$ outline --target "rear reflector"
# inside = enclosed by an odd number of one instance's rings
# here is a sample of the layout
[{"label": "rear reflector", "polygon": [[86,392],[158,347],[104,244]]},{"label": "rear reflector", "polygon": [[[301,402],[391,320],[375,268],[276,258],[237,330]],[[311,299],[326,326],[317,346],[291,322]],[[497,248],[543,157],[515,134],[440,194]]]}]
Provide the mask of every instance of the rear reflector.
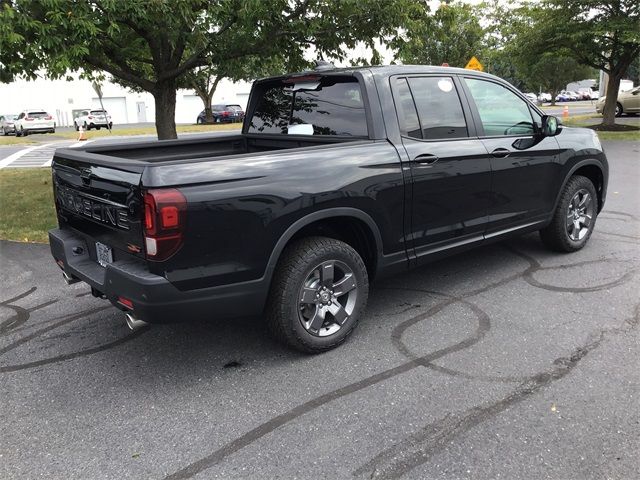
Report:
[{"label": "rear reflector", "polygon": [[117,301],[120,304],[131,310],[133,310],[133,304],[132,300],[126,298],[121,296],[119,296]]}]

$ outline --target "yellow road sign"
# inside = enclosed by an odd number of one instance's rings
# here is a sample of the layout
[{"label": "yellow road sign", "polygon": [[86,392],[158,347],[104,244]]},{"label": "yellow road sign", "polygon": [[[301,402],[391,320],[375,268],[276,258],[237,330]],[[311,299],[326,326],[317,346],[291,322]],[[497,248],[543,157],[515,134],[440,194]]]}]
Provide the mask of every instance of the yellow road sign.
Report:
[{"label": "yellow road sign", "polygon": [[465,67],[467,69],[475,70],[478,71],[482,71],[484,70],[483,66],[474,55],[469,61]]}]

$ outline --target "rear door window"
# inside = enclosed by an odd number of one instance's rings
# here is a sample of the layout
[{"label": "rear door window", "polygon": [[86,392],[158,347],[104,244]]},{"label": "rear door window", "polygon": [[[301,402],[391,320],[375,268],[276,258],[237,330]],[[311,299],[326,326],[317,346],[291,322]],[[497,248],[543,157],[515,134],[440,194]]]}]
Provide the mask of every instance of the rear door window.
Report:
[{"label": "rear door window", "polygon": [[465,81],[471,93],[472,99],[475,104],[486,136],[532,135],[535,131],[534,123],[528,103],[513,92],[505,87],[494,82],[470,78],[466,78]]},{"label": "rear door window", "polygon": [[354,77],[319,77],[317,81],[305,83],[308,87],[299,88],[294,82],[271,85],[260,91],[260,95],[248,129],[249,133],[273,133],[277,134],[298,133],[306,133],[320,135],[366,137],[368,134],[365,109],[360,86]]}]

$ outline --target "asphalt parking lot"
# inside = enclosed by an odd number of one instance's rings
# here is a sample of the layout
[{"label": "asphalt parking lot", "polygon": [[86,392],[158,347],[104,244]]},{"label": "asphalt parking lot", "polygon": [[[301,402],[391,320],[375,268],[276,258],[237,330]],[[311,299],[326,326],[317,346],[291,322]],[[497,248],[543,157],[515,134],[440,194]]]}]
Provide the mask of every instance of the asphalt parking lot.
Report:
[{"label": "asphalt parking lot", "polygon": [[640,145],[633,142],[605,142],[611,168],[608,200],[588,247],[570,256],[546,252],[535,234],[479,249],[374,284],[367,314],[350,340],[339,349],[314,357],[290,352],[270,340],[259,318],[166,325],[128,332],[120,312],[90,295],[87,285],[66,286],[46,246],[0,242],[0,478],[121,479],[261,478],[554,479],[631,479],[640,471],[640,211]]}]

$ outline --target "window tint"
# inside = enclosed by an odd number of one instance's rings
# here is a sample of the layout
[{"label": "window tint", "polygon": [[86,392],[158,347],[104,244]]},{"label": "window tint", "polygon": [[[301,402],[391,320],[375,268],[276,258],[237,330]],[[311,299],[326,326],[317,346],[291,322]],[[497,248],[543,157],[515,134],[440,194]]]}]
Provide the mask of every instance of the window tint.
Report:
[{"label": "window tint", "polygon": [[412,95],[408,85],[407,80],[403,78],[397,81],[397,90],[399,94],[398,105],[400,125],[401,125],[402,133],[414,138],[422,138],[422,135]]},{"label": "window tint", "polygon": [[452,79],[448,77],[420,77],[408,79],[417,110],[424,139],[441,139],[467,137],[468,133],[466,122],[459,97]]},{"label": "window tint", "polygon": [[367,128],[364,104],[359,84],[355,78],[323,77],[318,86],[312,90],[303,89],[293,90],[290,85],[281,84],[269,87],[262,91],[249,127],[250,133],[271,133],[286,134],[290,126],[299,125],[312,125],[314,135],[367,136]]},{"label": "window tint", "polygon": [[99,114],[97,115],[103,114],[101,115],[106,114],[106,111],[102,110],[93,110],[89,113],[94,114]]},{"label": "window tint", "polygon": [[484,130],[485,135],[489,136],[504,135],[529,135],[534,133],[534,127],[530,109],[526,102],[511,91],[501,85],[487,81],[467,78],[465,79],[478,110]]},{"label": "window tint", "polygon": [[30,112],[29,111],[28,116],[34,118],[38,118],[38,119],[47,117],[48,115],[46,112],[42,111],[36,111],[34,112]]}]

